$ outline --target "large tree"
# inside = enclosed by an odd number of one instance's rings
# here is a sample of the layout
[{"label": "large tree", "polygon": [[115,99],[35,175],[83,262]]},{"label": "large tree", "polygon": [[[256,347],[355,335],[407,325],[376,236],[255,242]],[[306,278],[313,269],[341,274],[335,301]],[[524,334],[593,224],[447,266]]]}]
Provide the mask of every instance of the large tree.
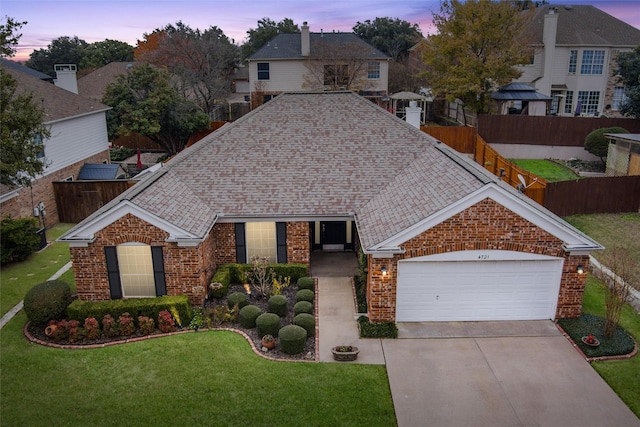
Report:
[{"label": "large tree", "polygon": [[237,46],[218,28],[213,26],[203,32],[193,29],[179,21],[174,25],[168,25],[149,34],[145,34],[145,40],[138,43],[135,54],[137,60],[144,61],[157,66],[166,68],[172,76],[172,82],[181,95],[194,100],[205,112],[211,116],[216,106],[227,98],[231,90],[231,78],[238,62],[239,51]]},{"label": "large tree", "polygon": [[170,155],[174,155],[183,149],[192,133],[199,130],[208,129],[210,121],[208,116],[192,102],[182,97],[170,83],[170,77],[168,73],[155,67],[145,64],[124,75],[119,76],[116,81],[110,84],[107,88],[102,102],[114,108],[107,113],[109,137],[114,137],[136,133],[146,136],[164,148]]},{"label": "large tree", "polygon": [[88,44],[82,52],[82,58],[78,68],[83,70],[87,69],[98,68],[113,62],[124,62],[133,61],[134,57],[133,52],[133,47],[127,43],[115,40],[106,39],[106,40]]},{"label": "large tree", "polygon": [[281,33],[292,33],[301,32],[298,26],[291,18],[285,18],[278,23],[266,17],[257,22],[257,28],[252,28],[247,31],[247,40],[242,46],[242,57],[246,58],[261,48],[277,35]]},{"label": "large tree", "polygon": [[54,64],[73,64],[80,65],[83,57],[83,50],[87,47],[87,42],[75,36],[73,38],[64,36],[52,41],[46,49],[42,49],[34,50],[30,55],[30,59],[24,64],[28,67],[50,75],[55,78]]},{"label": "large tree", "polygon": [[383,17],[385,18],[375,18],[373,21],[367,20],[363,22],[359,22],[352,28],[355,34],[390,57],[395,61],[399,61],[406,57],[410,48],[420,41],[423,37],[418,24],[412,24],[406,21],[395,18]]},{"label": "large tree", "polygon": [[423,49],[423,59],[428,69],[424,74],[435,93],[444,94],[451,100],[459,98],[472,110],[482,114],[489,111],[490,92],[522,75],[516,65],[527,63],[531,52],[528,41],[523,35],[528,33],[525,30],[533,14],[526,12],[508,2],[484,0],[444,0],[441,4],[439,13],[434,13],[433,22],[439,33],[428,37]]},{"label": "large tree", "polygon": [[622,103],[621,108],[621,112],[626,115],[631,117],[640,118],[640,45],[632,51],[620,53],[617,58],[619,70],[620,80],[625,86],[625,98]]},{"label": "large tree", "polygon": [[[44,125],[43,112],[42,108],[30,93],[19,93],[16,80],[5,70],[4,66],[0,66],[0,183],[8,186],[23,185],[29,185],[34,178],[43,172],[45,166],[44,159],[41,155],[43,148],[42,141],[50,136],[48,127]],[[18,41],[21,35],[16,33],[26,22],[17,22],[11,18],[7,18],[6,24],[0,25],[1,42],[0,47],[3,56],[13,56]]]}]

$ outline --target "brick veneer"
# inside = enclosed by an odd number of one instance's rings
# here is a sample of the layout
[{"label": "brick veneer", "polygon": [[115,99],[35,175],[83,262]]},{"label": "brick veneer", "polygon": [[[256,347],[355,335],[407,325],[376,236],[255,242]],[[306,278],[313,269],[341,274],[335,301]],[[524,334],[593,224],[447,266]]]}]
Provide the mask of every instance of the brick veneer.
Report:
[{"label": "brick veneer", "polygon": [[310,260],[310,230],[308,222],[289,222],[287,225],[287,263],[296,263],[309,264]]},{"label": "brick veneer", "polygon": [[[586,274],[578,275],[575,268],[580,264],[588,268],[588,256],[571,256],[562,249],[562,241],[492,200],[486,199],[400,245],[406,253],[396,255],[391,259],[372,258],[369,254],[368,265],[368,281],[367,298],[370,321],[395,321],[396,311],[396,290],[398,261],[403,259],[463,250],[506,250],[561,257],[565,258],[558,299],[556,318],[580,316]],[[389,267],[389,273],[384,278],[379,270],[383,265]]]},{"label": "brick veneer", "polygon": [[109,155],[107,150],[93,156],[46,175],[38,179],[33,182],[31,188],[26,187],[22,188],[17,196],[5,202],[0,205],[0,211],[2,216],[9,215],[14,218],[20,218],[33,217],[33,208],[41,201],[46,205],[46,217],[47,227],[59,223],[58,212],[52,182],[63,180],[71,176],[76,180],[84,163],[101,163],[107,159]]}]

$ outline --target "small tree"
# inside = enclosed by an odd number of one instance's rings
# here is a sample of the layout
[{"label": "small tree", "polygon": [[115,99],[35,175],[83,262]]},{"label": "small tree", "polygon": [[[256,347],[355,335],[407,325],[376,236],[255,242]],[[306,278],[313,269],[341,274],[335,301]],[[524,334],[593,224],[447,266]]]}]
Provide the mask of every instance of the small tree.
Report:
[{"label": "small tree", "polygon": [[631,293],[631,287],[638,288],[640,285],[640,274],[636,265],[637,264],[626,249],[616,245],[603,259],[605,265],[611,270],[610,272],[600,271],[598,276],[605,284],[606,289],[605,304],[605,322],[604,335],[607,339],[612,337],[618,325],[622,309],[629,301]]},{"label": "small tree", "polygon": [[269,261],[267,258],[255,256],[251,260],[252,268],[248,275],[252,284],[259,292],[262,298],[266,298],[271,295],[274,276],[275,276],[273,268],[268,267]]},{"label": "small tree", "polygon": [[605,134],[614,133],[629,133],[626,129],[619,127],[610,127],[608,128],[602,128],[594,130],[587,135],[584,146],[585,150],[594,155],[600,158],[601,162],[606,166],[606,159],[608,152],[608,148],[609,142]]}]

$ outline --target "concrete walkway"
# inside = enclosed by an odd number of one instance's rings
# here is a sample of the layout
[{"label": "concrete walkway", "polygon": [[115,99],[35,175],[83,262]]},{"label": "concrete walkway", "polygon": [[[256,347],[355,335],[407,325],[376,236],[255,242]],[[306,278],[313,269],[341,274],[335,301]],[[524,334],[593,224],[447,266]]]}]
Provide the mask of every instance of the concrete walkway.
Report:
[{"label": "concrete walkway", "polygon": [[[399,323],[399,339],[359,339],[351,284],[352,266],[333,255],[312,259],[312,275],[318,278],[319,333],[319,358],[320,362],[379,364],[386,365],[395,412],[399,427],[428,425],[441,426],[620,426],[640,427],[640,421],[550,321],[500,322],[453,322]],[[333,362],[330,348],[340,344],[357,346],[361,351],[356,362]]]}]

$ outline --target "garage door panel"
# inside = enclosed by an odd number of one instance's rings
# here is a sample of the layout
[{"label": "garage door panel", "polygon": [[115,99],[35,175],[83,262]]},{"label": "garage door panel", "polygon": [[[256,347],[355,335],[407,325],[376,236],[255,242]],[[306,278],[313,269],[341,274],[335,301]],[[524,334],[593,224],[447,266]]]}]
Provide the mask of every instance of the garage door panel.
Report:
[{"label": "garage door panel", "polygon": [[555,314],[559,284],[562,268],[562,259],[549,257],[545,259],[529,260],[437,262],[399,262],[397,297],[397,321],[454,321],[503,320],[529,320],[554,318]]}]

